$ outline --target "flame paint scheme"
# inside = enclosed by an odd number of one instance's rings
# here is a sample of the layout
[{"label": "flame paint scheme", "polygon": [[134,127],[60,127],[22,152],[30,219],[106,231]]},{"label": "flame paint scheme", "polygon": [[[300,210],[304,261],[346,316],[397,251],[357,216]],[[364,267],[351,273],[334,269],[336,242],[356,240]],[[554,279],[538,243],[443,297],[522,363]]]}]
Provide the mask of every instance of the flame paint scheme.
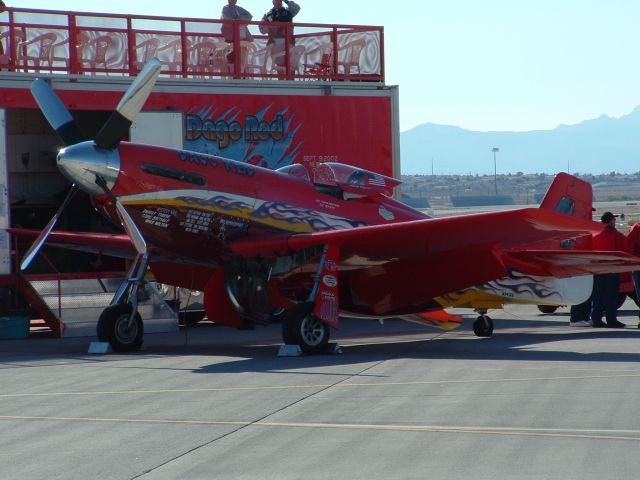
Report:
[{"label": "flame paint scheme", "polygon": [[562,279],[551,277],[528,275],[515,271],[510,276],[485,283],[475,287],[457,292],[453,292],[437,298],[438,303],[444,308],[453,307],[461,308],[490,309],[502,308],[506,304],[523,304],[556,306],[580,304],[588,299],[592,291],[593,281],[592,276],[579,276]]},{"label": "flame paint scheme", "polygon": [[58,166],[68,179],[92,196],[94,204],[107,216],[122,224],[128,235],[90,235],[51,231],[58,213],[27,255],[30,260],[45,240],[50,244],[136,257],[128,279],[98,322],[98,335],[119,351],[136,350],[142,343],[142,324],[136,312],[136,290],[144,287],[144,274],[149,266],[159,282],[204,291],[204,305],[210,320],[238,328],[245,317],[267,323],[277,306],[288,309],[283,324],[283,339],[309,353],[319,353],[327,347],[330,326],[339,327],[339,313],[379,318],[396,317],[451,329],[462,321],[441,311],[440,297],[504,277],[517,270],[524,275],[567,277],[640,267],[638,259],[622,252],[596,252],[586,249],[562,248],[603,228],[591,220],[591,186],[569,175],[558,175],[540,208],[432,219],[386,195],[399,184],[397,180],[344,164],[324,163],[311,173],[301,165],[292,165],[276,171],[214,156],[121,141],[152,88],[160,66],[152,60],[125,94],[114,115],[92,141],[79,141],[66,133],[73,125],[48,86],[36,83],[32,89],[43,111],[67,146],[58,156]]}]

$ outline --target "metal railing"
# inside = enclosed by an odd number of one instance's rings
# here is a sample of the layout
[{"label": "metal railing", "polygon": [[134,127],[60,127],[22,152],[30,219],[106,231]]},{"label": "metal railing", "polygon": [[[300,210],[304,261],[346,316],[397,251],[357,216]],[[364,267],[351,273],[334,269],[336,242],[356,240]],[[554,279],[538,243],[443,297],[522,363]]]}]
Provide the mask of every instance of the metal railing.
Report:
[{"label": "metal railing", "polygon": [[162,62],[162,75],[178,78],[267,79],[352,81],[384,82],[384,27],[298,23],[283,23],[249,22],[145,16],[9,8],[0,14],[0,69],[10,71],[97,75],[136,75],[147,60],[155,56]]}]

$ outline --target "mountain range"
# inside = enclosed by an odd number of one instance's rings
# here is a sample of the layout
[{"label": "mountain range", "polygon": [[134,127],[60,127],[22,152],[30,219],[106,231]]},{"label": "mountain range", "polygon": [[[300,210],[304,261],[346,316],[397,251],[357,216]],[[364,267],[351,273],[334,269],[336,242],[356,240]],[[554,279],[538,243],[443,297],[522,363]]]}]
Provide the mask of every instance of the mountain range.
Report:
[{"label": "mountain range", "polygon": [[422,174],[427,175],[432,173],[432,163],[434,174],[494,174],[493,148],[497,146],[496,163],[497,174],[518,173],[555,173],[568,170],[572,173],[587,173],[598,174],[614,172],[633,173],[640,171],[640,105],[628,114],[616,119],[605,115],[573,125],[561,125],[552,130],[540,130],[523,132],[473,131],[454,126],[426,123],[400,134],[401,154],[401,173],[407,175]]}]

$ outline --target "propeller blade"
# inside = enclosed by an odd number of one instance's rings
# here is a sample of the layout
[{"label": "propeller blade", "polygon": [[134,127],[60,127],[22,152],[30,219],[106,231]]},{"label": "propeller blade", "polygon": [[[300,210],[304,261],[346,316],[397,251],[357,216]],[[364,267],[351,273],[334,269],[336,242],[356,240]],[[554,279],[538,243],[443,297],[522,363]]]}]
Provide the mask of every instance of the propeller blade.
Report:
[{"label": "propeller blade", "polygon": [[119,200],[113,195],[108,186],[106,181],[103,177],[96,175],[95,183],[102,188],[105,194],[116,207],[117,213],[126,232],[134,245],[137,252],[141,255],[147,253],[147,247],[146,242],[135,223]]},{"label": "propeller blade", "polygon": [[20,270],[25,270],[39,251],[57,222],[62,213],[78,190],[77,185],[73,184],[70,189],[64,201],[60,206],[52,218],[46,226],[40,233],[38,237],[34,242],[26,253],[20,266]]},{"label": "propeller blade", "polygon": [[70,113],[57,95],[46,81],[42,79],[36,79],[31,86],[31,91],[33,96],[45,117],[49,123],[66,146],[77,144],[85,140],[84,136],[79,127]]},{"label": "propeller blade", "polygon": [[141,255],[147,253],[147,247],[146,242],[143,237],[132,218],[130,216],[120,201],[116,201],[115,205],[125,230],[134,245],[137,252]]},{"label": "propeller blade", "polygon": [[131,125],[142,108],[154,86],[161,69],[161,62],[156,58],[152,58],[145,66],[127,90],[115,110],[98,133],[94,140],[97,146],[106,149],[111,149],[116,147],[119,143],[128,133]]}]

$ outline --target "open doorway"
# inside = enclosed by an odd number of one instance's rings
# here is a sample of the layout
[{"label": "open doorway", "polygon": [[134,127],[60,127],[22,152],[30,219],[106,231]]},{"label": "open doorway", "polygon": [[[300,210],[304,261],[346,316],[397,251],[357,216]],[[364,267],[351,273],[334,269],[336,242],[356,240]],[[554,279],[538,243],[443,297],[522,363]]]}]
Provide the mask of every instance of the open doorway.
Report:
[{"label": "open doorway", "polygon": [[[10,226],[14,228],[34,229],[39,230],[45,227],[65,198],[71,184],[59,171],[56,164],[57,153],[64,146],[41,112],[35,109],[7,109],[6,113],[6,162],[8,193],[8,203],[10,207]],[[84,192],[79,191],[65,210],[56,225],[56,230],[107,232],[118,231],[116,226],[109,224],[92,206],[88,197]],[[45,248],[42,253],[62,272],[87,272],[101,268],[102,263],[94,254],[66,251],[54,248]],[[112,112],[109,111],[71,111],[86,138],[93,138]],[[30,273],[48,273],[52,267],[44,259],[36,257],[29,269]],[[20,241],[18,251],[23,254],[31,241]],[[124,268],[123,262],[117,262],[118,268]]]}]

